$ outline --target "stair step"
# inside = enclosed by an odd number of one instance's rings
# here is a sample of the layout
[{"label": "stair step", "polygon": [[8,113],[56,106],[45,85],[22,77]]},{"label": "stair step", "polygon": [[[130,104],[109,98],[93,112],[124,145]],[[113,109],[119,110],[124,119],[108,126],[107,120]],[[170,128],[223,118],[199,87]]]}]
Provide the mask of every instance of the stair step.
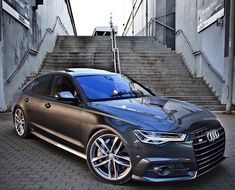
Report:
[{"label": "stair step", "polygon": [[106,62],[82,62],[66,63],[52,63],[46,62],[43,64],[45,64],[44,68],[51,68],[64,67],[68,68],[69,67],[74,67],[95,66],[113,66],[113,63],[109,62],[109,64]]},{"label": "stair step", "polygon": [[114,60],[111,58],[95,58],[79,59],[58,59],[60,58],[56,59],[52,59],[48,58],[45,61],[45,62],[50,63],[56,63],[60,64],[67,63],[67,64],[71,63],[71,64],[79,62],[83,63],[90,62],[111,62]]}]

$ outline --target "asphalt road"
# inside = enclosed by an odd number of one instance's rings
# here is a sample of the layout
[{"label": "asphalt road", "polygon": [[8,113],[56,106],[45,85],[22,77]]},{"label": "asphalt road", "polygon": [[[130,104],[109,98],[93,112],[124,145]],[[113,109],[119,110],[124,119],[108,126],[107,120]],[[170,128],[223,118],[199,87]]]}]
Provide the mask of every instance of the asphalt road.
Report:
[{"label": "asphalt road", "polygon": [[228,158],[216,168],[203,176],[194,180],[184,182],[164,183],[147,183],[136,181],[131,181],[124,185],[115,186],[113,185],[102,183],[93,176],[86,165],[86,161],[45,142],[35,137],[31,137],[30,139],[22,139],[17,136],[12,123],[11,115],[8,113],[1,113],[0,116],[0,190],[11,189],[49,189],[61,189],[65,190],[70,189],[76,189],[81,190],[85,189],[96,190],[103,190],[107,189],[118,190],[154,190],[178,190],[211,189],[234,190],[235,188],[235,115],[217,114],[224,126],[226,131],[226,154]]}]

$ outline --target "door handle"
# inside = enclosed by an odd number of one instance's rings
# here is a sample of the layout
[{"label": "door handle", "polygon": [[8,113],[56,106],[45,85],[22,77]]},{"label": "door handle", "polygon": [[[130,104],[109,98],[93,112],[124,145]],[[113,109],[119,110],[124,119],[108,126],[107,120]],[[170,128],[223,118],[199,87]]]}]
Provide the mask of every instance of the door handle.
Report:
[{"label": "door handle", "polygon": [[50,103],[46,103],[45,106],[46,108],[50,108],[51,106],[51,104]]},{"label": "door handle", "polygon": [[29,98],[25,98],[25,101],[26,103],[29,102]]}]

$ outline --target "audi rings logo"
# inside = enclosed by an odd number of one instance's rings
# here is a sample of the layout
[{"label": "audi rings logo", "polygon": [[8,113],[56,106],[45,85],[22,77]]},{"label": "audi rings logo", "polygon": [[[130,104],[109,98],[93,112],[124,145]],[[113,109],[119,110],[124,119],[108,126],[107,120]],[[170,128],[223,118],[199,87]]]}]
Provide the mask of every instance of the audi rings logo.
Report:
[{"label": "audi rings logo", "polygon": [[207,137],[208,141],[212,142],[219,138],[220,134],[219,136],[219,131],[217,130],[212,130],[207,133]]}]

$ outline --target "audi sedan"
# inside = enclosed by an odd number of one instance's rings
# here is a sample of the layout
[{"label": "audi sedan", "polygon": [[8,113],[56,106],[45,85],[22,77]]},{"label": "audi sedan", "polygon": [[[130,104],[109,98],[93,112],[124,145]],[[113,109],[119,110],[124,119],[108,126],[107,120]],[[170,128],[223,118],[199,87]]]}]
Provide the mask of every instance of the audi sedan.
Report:
[{"label": "audi sedan", "polygon": [[177,181],[193,179],[209,171],[219,164],[224,159],[225,141],[225,132],[220,122],[212,112],[188,103],[176,100],[157,97],[151,91],[135,81],[123,75],[102,70],[88,69],[68,69],[63,71],[46,74],[38,77],[14,95],[12,108],[14,125],[18,135],[23,138],[27,138],[32,134],[46,141],[87,160],[88,166],[93,174],[102,181],[117,184],[121,184],[133,179],[152,182]]}]

